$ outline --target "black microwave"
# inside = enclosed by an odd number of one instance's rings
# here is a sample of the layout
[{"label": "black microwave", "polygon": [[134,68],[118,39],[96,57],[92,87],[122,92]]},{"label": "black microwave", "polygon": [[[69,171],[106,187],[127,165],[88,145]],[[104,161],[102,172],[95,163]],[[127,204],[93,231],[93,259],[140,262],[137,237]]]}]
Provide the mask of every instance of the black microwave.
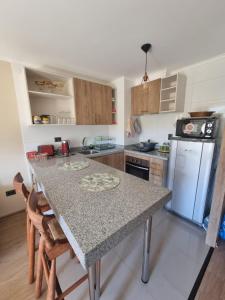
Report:
[{"label": "black microwave", "polygon": [[177,136],[189,138],[212,139],[216,138],[216,137],[218,126],[218,121],[219,121],[218,117],[200,117],[198,118],[185,118],[177,120],[176,127],[176,136]]}]

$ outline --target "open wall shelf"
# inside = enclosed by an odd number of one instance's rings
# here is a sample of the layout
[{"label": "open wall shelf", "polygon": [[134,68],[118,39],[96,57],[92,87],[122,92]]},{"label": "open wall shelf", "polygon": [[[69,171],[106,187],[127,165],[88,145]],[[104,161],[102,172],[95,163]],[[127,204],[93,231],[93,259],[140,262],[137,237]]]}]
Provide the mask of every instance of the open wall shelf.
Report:
[{"label": "open wall shelf", "polygon": [[73,96],[68,95],[60,94],[45,92],[36,91],[28,90],[29,95],[32,96],[36,96],[36,98],[43,98],[41,97],[56,99],[56,98],[59,99],[69,99]]},{"label": "open wall shelf", "polygon": [[114,89],[112,89],[112,125],[116,125],[117,123],[117,109],[116,94],[116,90]]},{"label": "open wall shelf", "polygon": [[73,79],[32,69],[25,68],[26,77],[27,85],[27,89],[30,107],[30,125],[34,123],[34,116],[38,116],[45,115],[49,116],[49,122],[52,124],[34,124],[35,126],[52,125],[70,125],[75,124],[75,113]]},{"label": "open wall shelf", "polygon": [[175,74],[164,78],[163,77],[161,81],[160,100],[160,113],[179,112],[183,112],[184,110],[184,102],[185,98],[184,87],[184,81],[179,73]]}]

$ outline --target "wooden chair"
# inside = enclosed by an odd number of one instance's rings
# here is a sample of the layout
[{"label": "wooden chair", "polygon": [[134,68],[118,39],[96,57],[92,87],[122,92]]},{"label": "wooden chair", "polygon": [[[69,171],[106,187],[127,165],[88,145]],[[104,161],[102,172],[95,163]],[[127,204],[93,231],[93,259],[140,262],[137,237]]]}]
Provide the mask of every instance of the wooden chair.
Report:
[{"label": "wooden chair", "polygon": [[[34,277],[35,255],[35,238],[36,234],[35,229],[31,222],[29,217],[27,213],[26,222],[27,239],[28,255],[28,266],[29,264],[28,271],[28,277],[29,283],[33,283],[34,281]],[[26,187],[22,176],[20,173],[17,173],[13,180],[13,185],[17,193],[23,196],[24,200],[27,205],[28,198],[30,193]],[[38,199],[37,208],[39,212],[45,212],[51,209],[50,208],[50,207],[47,201],[47,200],[42,192],[38,192],[37,195]]]},{"label": "wooden chair", "polygon": [[58,257],[67,251],[72,249],[61,228],[59,224],[56,219],[49,216],[45,216],[38,212],[38,195],[33,189],[30,195],[29,194],[27,209],[29,217],[36,228],[39,232],[41,237],[40,238],[38,254],[37,271],[35,294],[36,298],[40,297],[41,293],[43,277],[43,270],[44,272],[48,288],[47,295],[47,300],[61,300],[65,297],[71,292],[75,289],[88,278],[87,274],[82,277],[58,296],[57,298],[55,297],[56,291],[56,258]]}]

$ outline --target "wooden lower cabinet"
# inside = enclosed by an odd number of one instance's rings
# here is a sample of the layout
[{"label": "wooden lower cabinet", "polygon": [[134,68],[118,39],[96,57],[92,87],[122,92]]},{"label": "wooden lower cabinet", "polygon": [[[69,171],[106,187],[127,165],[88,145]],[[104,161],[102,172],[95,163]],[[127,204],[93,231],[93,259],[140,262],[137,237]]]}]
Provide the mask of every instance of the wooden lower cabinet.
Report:
[{"label": "wooden lower cabinet", "polygon": [[165,186],[166,184],[167,166],[167,161],[155,158],[150,158],[150,165],[149,176],[149,180],[155,184],[161,186]]},{"label": "wooden lower cabinet", "polygon": [[124,171],[124,152],[118,152],[120,153],[115,153],[107,155],[94,157],[92,159],[99,162],[107,165],[122,171]]}]

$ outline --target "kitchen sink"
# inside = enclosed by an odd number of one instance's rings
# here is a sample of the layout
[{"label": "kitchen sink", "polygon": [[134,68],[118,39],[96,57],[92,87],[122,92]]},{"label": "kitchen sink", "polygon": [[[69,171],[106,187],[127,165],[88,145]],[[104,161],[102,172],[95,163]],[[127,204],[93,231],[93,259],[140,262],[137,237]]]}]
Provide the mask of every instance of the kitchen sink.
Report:
[{"label": "kitchen sink", "polygon": [[89,155],[98,153],[100,152],[95,150],[89,149],[90,150],[83,149],[85,150],[81,150],[78,152],[82,154]]}]

